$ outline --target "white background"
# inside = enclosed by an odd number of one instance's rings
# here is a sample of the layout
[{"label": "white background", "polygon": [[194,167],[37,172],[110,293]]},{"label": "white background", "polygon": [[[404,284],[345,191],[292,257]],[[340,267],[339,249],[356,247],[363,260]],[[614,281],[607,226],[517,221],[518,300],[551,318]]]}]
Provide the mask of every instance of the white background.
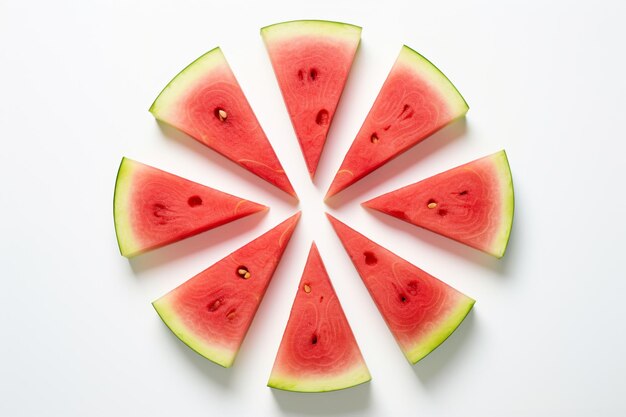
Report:
[{"label": "white background", "polygon": [[[626,203],[624,173],[626,94],[624,48],[626,7],[622,1],[566,2],[415,2],[329,1],[244,3],[236,1],[0,1],[0,182],[0,416],[249,416],[254,415],[625,416],[626,335],[624,322]],[[192,352],[166,329],[149,303],[299,209],[304,213],[233,368],[224,370]],[[159,91],[181,68],[217,44],[221,46],[302,200],[298,205],[281,192],[185,136],[157,124],[147,110]],[[342,194],[327,208],[321,199],[404,42],[422,53],[447,73],[471,105],[467,121],[442,131]],[[502,148],[507,149],[514,177],[516,200],[515,220],[507,255],[501,261],[402,222],[366,211],[357,203]],[[362,25],[362,40],[313,185],[310,181],[259,33],[261,26],[297,18],[333,19]],[[410,367],[399,350],[323,214],[326,209],[380,243],[478,300],[473,312],[448,341],[417,365]],[[116,170],[123,155],[271,206],[271,212],[250,217],[129,261],[118,254],[112,218],[112,201]],[[316,241],[373,376],[371,383],[341,392],[308,395],[274,391],[265,387],[312,238]]]}]

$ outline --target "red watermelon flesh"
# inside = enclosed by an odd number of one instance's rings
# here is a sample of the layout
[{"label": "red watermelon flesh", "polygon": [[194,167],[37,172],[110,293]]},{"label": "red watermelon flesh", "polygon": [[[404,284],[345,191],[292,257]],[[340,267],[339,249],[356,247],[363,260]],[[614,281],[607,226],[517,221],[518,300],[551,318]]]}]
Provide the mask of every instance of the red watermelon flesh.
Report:
[{"label": "red watermelon flesh", "polygon": [[405,260],[367,238],[331,216],[327,215],[340,239],[380,312],[403,352],[409,361],[414,364],[427,355],[449,337],[460,324],[474,305],[475,301]]},{"label": "red watermelon flesh", "polygon": [[314,177],[333,117],[343,90],[356,52],[360,41],[361,27],[338,22],[311,20],[300,20],[276,24],[262,28],[261,32],[298,140],[303,153],[310,176]]},{"label": "red watermelon flesh", "polygon": [[203,55],[180,72],[163,90],[151,106],[150,111],[156,119],[173,126],[296,198],[295,192],[286,174],[237,81],[220,48],[216,48]]},{"label": "red watermelon flesh", "polygon": [[172,243],[254,213],[267,209],[267,207],[188,180],[127,158],[123,158],[117,175],[114,200],[114,216],[116,232],[120,251],[123,256],[131,257],[152,249]]},{"label": "red watermelon flesh", "polygon": [[261,236],[232,253],[154,302],[154,307],[163,321],[177,337],[195,351],[206,358],[224,367],[230,367],[235,358],[278,264],[290,239],[300,216],[299,212]]},{"label": "red watermelon flesh", "polygon": [[353,334],[327,273],[317,248],[313,242],[296,295],[290,315],[267,386],[290,391],[309,392],[332,391],[351,387],[369,381],[371,377]]},{"label": "red watermelon flesh", "polygon": [[434,176],[367,201],[363,205],[440,234],[500,258],[504,255],[509,238],[512,225],[514,208],[514,194],[511,174],[506,154],[504,150],[465,164]]},{"label": "red watermelon flesh", "polygon": [[326,198],[330,197],[351,185],[453,121],[464,116],[468,110],[467,104],[456,88],[441,71],[425,58],[405,45],[401,51],[361,128],[346,155],[328,191]]}]

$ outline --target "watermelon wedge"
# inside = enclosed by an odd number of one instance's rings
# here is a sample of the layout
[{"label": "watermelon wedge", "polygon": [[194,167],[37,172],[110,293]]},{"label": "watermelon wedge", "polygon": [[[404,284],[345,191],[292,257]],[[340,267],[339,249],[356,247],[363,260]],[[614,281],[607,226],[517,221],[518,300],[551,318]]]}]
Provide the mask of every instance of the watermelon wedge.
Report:
[{"label": "watermelon wedge", "polygon": [[123,158],[120,165],[115,186],[114,203],[114,222],[119,248],[122,255],[129,258],[149,250],[172,243],[254,213],[267,209],[267,207],[208,187],[127,158]]},{"label": "watermelon wedge", "polygon": [[333,117],[343,90],[356,52],[360,41],[361,27],[345,23],[316,20],[300,20],[280,23],[262,28],[261,32],[277,79],[306,163],[310,176],[314,177]]},{"label": "watermelon wedge", "polygon": [[177,337],[195,351],[206,358],[224,367],[230,367],[233,362],[278,264],[300,217],[298,213],[229,255],[154,302],[153,305],[162,320]]},{"label": "watermelon wedge", "polygon": [[320,392],[338,390],[351,387],[371,380],[371,376],[337,297],[315,244],[313,242],[296,295],[291,312],[268,383],[270,387],[289,391],[308,392]]},{"label": "watermelon wedge", "polygon": [[363,206],[374,209],[455,240],[500,258],[504,255],[511,231],[514,209],[514,194],[511,173],[506,154],[504,150],[468,163],[383,195],[363,203]]},{"label": "watermelon wedge", "polygon": [[468,105],[455,87],[442,72],[424,57],[407,46],[403,47],[362,126],[346,155],[326,195],[327,199],[351,185],[453,121],[464,116],[468,110]]},{"label": "watermelon wedge", "polygon": [[180,72],[162,91],[151,106],[150,111],[156,119],[177,128],[253,173],[295,197],[296,194],[273,149],[251,108],[219,46],[201,56]]},{"label": "watermelon wedge", "polygon": [[474,305],[475,301],[362,235],[328,214],[329,219],[369,292],[407,359],[414,364],[426,356],[448,338],[460,324]]}]

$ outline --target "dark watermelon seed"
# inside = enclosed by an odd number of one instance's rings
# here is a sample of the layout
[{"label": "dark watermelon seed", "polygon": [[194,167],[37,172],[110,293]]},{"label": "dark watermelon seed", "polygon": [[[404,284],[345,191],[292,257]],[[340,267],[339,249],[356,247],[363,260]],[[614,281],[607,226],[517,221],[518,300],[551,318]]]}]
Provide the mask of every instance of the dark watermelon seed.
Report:
[{"label": "dark watermelon seed", "polygon": [[414,111],[412,110],[410,105],[406,104],[405,104],[401,113],[399,117],[402,117],[403,120],[405,120],[412,117],[414,113]]},{"label": "dark watermelon seed", "polygon": [[298,79],[301,81],[305,80],[304,79],[304,72],[303,70],[299,70],[298,73]]},{"label": "dark watermelon seed", "polygon": [[370,140],[370,142],[374,144],[378,143],[379,141],[379,139],[376,132],[375,132],[371,135]]},{"label": "dark watermelon seed", "polygon": [[443,209],[439,209],[438,211],[438,215],[442,216],[442,217],[447,215],[448,214],[447,210]]},{"label": "dark watermelon seed", "polygon": [[190,197],[189,198],[187,202],[190,207],[195,207],[201,205],[202,205],[202,200],[200,196],[195,195]]},{"label": "dark watermelon seed", "polygon": [[323,300],[325,298],[322,296],[320,296],[319,300],[320,304]]},{"label": "dark watermelon seed", "polygon": [[458,194],[461,196],[467,195],[468,193],[468,191],[466,190],[462,191]]},{"label": "dark watermelon seed", "polygon": [[409,300],[408,299],[405,294],[400,294],[399,298],[401,302],[401,303],[405,303]]},{"label": "dark watermelon seed", "polygon": [[162,204],[158,203],[155,203],[153,206],[153,215],[157,217],[163,217],[163,213],[161,212],[165,211],[166,207]]},{"label": "dark watermelon seed", "polygon": [[309,73],[310,79],[313,81],[315,81],[318,75],[318,73],[317,69],[313,68],[312,68]]},{"label": "dark watermelon seed", "polygon": [[365,263],[368,265],[374,265],[377,263],[377,259],[373,252],[369,252],[371,251],[367,251],[362,254],[365,256]]},{"label": "dark watermelon seed", "polygon": [[314,333],[312,336],[311,341],[312,344],[315,345],[316,345],[318,341],[318,337],[317,334]]},{"label": "dark watermelon seed", "polygon": [[318,113],[316,117],[316,123],[319,125],[327,125],[329,122],[329,114],[327,110],[323,109],[318,112]]}]

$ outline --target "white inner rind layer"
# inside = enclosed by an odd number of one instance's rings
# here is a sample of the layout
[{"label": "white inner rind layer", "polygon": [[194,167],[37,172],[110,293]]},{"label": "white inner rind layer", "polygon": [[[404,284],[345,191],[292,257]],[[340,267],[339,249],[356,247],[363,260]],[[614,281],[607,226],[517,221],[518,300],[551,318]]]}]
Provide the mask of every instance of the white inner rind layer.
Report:
[{"label": "white inner rind layer", "polygon": [[176,336],[193,350],[202,356],[226,368],[230,367],[233,363],[238,351],[237,349],[229,349],[216,343],[212,343],[206,340],[198,338],[194,333],[190,331],[172,307],[167,295],[151,303],[157,312],[162,320],[167,326]]},{"label": "white inner rind layer", "polygon": [[283,390],[299,392],[322,392],[339,390],[349,388],[367,382],[371,380],[371,376],[367,367],[360,361],[359,365],[339,375],[328,376],[324,375],[310,376],[296,376],[283,374],[275,371],[271,374],[268,384],[269,387]]},{"label": "white inner rind layer", "polygon": [[503,150],[490,156],[490,158],[497,172],[497,178],[499,179],[500,201],[500,223],[497,234],[494,238],[489,250],[489,253],[499,258],[503,256],[507,247],[511,232],[514,213],[514,193],[512,177],[506,152]]},{"label": "white inner rind layer", "polygon": [[475,303],[475,300],[460,293],[460,298],[458,304],[445,320],[441,321],[433,331],[422,339],[411,348],[404,350],[404,354],[413,365],[426,356],[445,341],[458,327],[469,313]]},{"label": "white inner rind layer", "polygon": [[124,157],[121,162],[116,180],[114,196],[114,220],[117,239],[119,248],[122,255],[126,257],[131,257],[139,253],[139,242],[133,232],[130,213],[130,199],[132,191],[132,179],[139,165],[134,161]]},{"label": "white inner rind layer", "polygon": [[345,23],[319,20],[298,20],[294,21],[283,22],[261,28],[261,34],[265,42],[268,43],[285,39],[291,39],[295,37],[316,37],[325,36],[343,39],[349,38],[355,38],[360,39],[362,29],[361,27]]},{"label": "white inner rind layer", "polygon": [[178,111],[177,101],[185,97],[186,92],[193,88],[200,79],[218,68],[226,68],[230,73],[230,68],[220,48],[216,47],[198,58],[186,67],[170,81],[155,100],[149,110],[157,119],[161,120],[161,117],[167,117],[169,110]]},{"label": "white inner rind layer", "polygon": [[426,82],[439,93],[439,94],[445,101],[451,114],[456,115],[456,118],[464,116],[469,109],[467,102],[453,84],[436,66],[423,56],[404,44],[395,65],[406,65],[406,67],[417,74],[419,78]]}]

